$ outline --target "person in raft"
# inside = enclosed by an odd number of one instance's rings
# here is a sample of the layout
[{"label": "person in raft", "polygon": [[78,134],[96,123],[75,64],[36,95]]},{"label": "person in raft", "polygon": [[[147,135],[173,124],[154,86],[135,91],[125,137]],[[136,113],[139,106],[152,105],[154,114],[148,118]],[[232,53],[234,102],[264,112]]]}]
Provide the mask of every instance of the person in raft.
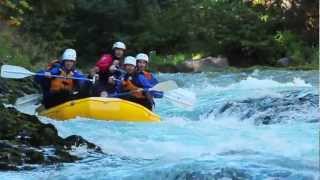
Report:
[{"label": "person in raft", "polygon": [[[35,81],[40,84],[43,94],[43,100],[42,102],[45,108],[50,108],[54,106],[58,105],[70,100],[75,99],[81,98],[81,92],[79,93],[83,86],[85,86],[87,82],[84,80],[78,80],[72,79],[73,77],[78,78],[85,78],[85,76],[75,69],[76,63],[76,59],[77,57],[75,49],[66,49],[63,54],[61,60],[61,65],[37,72],[40,74],[44,74],[45,76],[35,75]],[[52,75],[56,75],[65,77],[69,78],[55,78],[50,76]]]},{"label": "person in raft", "polygon": [[96,94],[97,95],[101,97],[117,97],[118,95],[121,91],[122,81],[121,81],[124,77],[126,73],[124,70],[120,69],[120,61],[116,59],[115,59],[112,64],[111,67],[114,66],[118,66],[118,68],[116,70],[111,68],[109,70],[108,80],[106,81],[104,80],[99,82],[95,87]]},{"label": "person in raft", "polygon": [[147,71],[146,70],[150,59],[149,59],[148,55],[143,53],[139,53],[136,57],[137,71],[137,77],[136,84],[140,87],[144,89],[145,95],[147,98],[150,105],[154,107],[155,104],[153,98],[162,98],[163,96],[163,92],[157,91],[149,91],[149,89],[153,87],[157,84],[158,84],[158,81],[153,74]]},{"label": "person in raft", "polygon": [[[148,87],[144,89],[143,83],[150,83],[143,77],[141,77],[137,71],[136,65],[136,60],[133,56],[129,56],[125,58],[124,64],[124,68],[127,73],[124,77],[124,79],[122,83],[121,92],[131,92],[129,95],[121,97],[123,99],[137,103],[149,109],[150,110],[154,109],[153,108],[154,103],[152,97],[147,97],[152,95],[157,93],[155,92],[152,93],[148,91]],[[163,94],[161,93],[163,92],[158,92],[157,91],[158,95],[157,97],[161,98]]]},{"label": "person in raft", "polygon": [[93,85],[92,90],[92,95],[95,96],[105,96],[108,94],[115,94],[117,85],[109,82],[111,82],[110,77],[114,75],[118,77],[122,75],[123,76],[124,75],[120,68],[122,65],[126,48],[126,45],[122,42],[115,42],[112,47],[112,51],[111,54],[104,53],[98,61],[95,66],[95,67],[90,70],[90,77],[94,77],[99,80]]}]

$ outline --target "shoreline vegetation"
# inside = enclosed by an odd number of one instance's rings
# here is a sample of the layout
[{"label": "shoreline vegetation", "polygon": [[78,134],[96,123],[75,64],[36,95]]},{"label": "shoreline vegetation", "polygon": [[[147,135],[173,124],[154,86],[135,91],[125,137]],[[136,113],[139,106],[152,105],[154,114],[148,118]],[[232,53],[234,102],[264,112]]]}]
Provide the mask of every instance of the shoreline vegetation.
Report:
[{"label": "shoreline vegetation", "polygon": [[122,41],[126,43],[128,48],[127,55],[133,55],[139,52],[145,52],[151,56],[150,70],[166,72],[182,72],[179,66],[187,61],[211,57],[215,58],[226,57],[228,66],[223,67],[240,68],[248,68],[257,66],[284,67],[307,70],[318,69],[319,63],[319,21],[318,1],[250,0],[236,1],[220,0],[222,1],[197,0],[173,1],[169,0],[159,1],[114,1],[110,0],[98,1],[80,0],[76,3],[72,0],[68,0],[63,3],[55,0],[49,0],[45,2],[24,0],[18,1],[9,0],[0,2],[0,63],[8,63],[34,69],[45,67],[46,63],[55,58],[66,48],[75,48],[78,52],[78,67],[84,70],[89,69],[97,60],[103,52],[110,52],[112,44],[116,41]]},{"label": "shoreline vegetation", "polygon": [[[48,44],[34,40],[27,35],[23,36],[14,30],[4,26],[0,30],[0,64],[8,64],[22,66],[35,71],[43,68],[52,60],[58,57],[52,52],[42,50],[47,48]],[[184,72],[196,72],[198,71],[185,70],[178,67],[182,65],[187,61],[191,61],[198,62],[206,58],[204,55],[198,54],[187,54],[180,53],[173,55],[157,55],[152,50],[149,54],[152,60],[149,69],[154,72],[167,72],[171,73]],[[313,49],[313,59],[305,62],[312,62],[314,63],[297,64],[291,63],[287,65],[276,64],[270,65],[253,65],[244,67],[228,65],[223,67],[215,67],[204,70],[204,72],[213,71],[229,71],[233,72],[245,70],[260,69],[275,69],[298,70],[319,70],[319,51],[318,49]],[[82,63],[78,65],[84,72],[94,65],[95,59],[97,60],[99,56],[94,57],[91,62]]]}]

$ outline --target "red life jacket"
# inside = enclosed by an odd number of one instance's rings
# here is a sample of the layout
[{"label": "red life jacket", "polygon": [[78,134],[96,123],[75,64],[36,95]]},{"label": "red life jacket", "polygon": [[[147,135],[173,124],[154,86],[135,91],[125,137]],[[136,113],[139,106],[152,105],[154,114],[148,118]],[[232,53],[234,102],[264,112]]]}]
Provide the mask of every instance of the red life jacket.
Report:
[{"label": "red life jacket", "polygon": [[99,69],[100,72],[106,72],[108,71],[110,66],[111,66],[113,62],[113,58],[111,54],[105,54],[101,56],[101,57],[96,64],[96,65]]}]

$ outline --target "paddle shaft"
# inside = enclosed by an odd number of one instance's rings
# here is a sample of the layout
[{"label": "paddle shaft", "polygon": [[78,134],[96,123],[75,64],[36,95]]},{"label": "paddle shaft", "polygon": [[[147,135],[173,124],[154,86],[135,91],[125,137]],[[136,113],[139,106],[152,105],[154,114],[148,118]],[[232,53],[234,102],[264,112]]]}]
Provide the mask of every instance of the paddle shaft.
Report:
[{"label": "paddle shaft", "polygon": [[128,95],[132,95],[132,93],[142,91],[149,91],[153,89],[147,90],[142,89],[138,89],[136,90],[122,93],[119,93],[115,95],[109,96],[112,97],[120,97]]},{"label": "paddle shaft", "polygon": [[108,97],[120,97],[128,95],[131,95],[132,94],[131,90],[130,92],[120,93],[110,96]]},{"label": "paddle shaft", "polygon": [[[173,101],[182,105],[187,106],[191,106],[193,105],[187,102],[176,99],[169,96],[165,94],[164,93],[163,97],[171,101]],[[136,90],[134,91],[127,92],[123,93],[121,93],[114,95],[108,97],[120,97],[130,95],[132,95],[133,92],[137,92],[142,90]]]},{"label": "paddle shaft", "polygon": [[32,75],[42,76],[49,77],[60,78],[67,79],[82,80],[89,81],[93,82],[95,80],[87,78],[75,77],[67,77],[56,75],[48,75],[50,76],[40,73],[35,73]]},{"label": "paddle shaft", "polygon": [[[81,80],[90,81],[94,83],[95,82],[95,78],[92,79],[79,77],[67,77],[56,75],[49,75],[42,73],[35,73],[28,70],[22,67],[10,65],[2,65],[1,68],[1,77],[8,78],[20,79],[25,77],[37,75],[38,76],[52,77],[56,78],[69,79]],[[116,95],[110,96],[113,97],[118,97],[128,95],[130,95],[134,92],[141,91],[148,91],[153,90],[165,92],[178,88],[177,84],[173,81],[167,81],[158,84],[152,88],[148,90],[139,89],[134,91],[122,93]],[[174,101],[180,104],[191,106],[192,106],[193,102],[193,101],[188,102],[186,96],[180,95],[179,97],[175,97],[168,94],[164,94],[164,97],[169,100]],[[114,78],[114,81],[121,82],[121,80],[117,79]],[[13,75],[17,73],[17,76]]]},{"label": "paddle shaft", "polygon": [[[172,82],[166,81],[165,82],[161,82],[154,86],[154,87],[147,90],[143,89],[139,89],[128,92],[122,93],[120,93],[109,97],[119,97],[123,96],[130,95],[135,92],[142,91],[152,91],[152,90],[156,91],[160,91],[164,92],[172,90],[178,87],[176,86],[178,85],[172,86]],[[117,79],[113,79],[116,81],[122,82],[120,81],[122,80]],[[163,87],[168,86],[165,88]],[[170,84],[169,86],[167,85]]]},{"label": "paddle shaft", "polygon": [[69,79],[82,80],[94,82],[94,80],[92,79],[77,77],[67,77],[56,75],[47,75],[43,73],[35,73],[28,70],[22,67],[9,65],[3,65],[1,68],[1,72],[7,73],[11,74],[10,73],[16,74],[25,75],[27,76],[19,77],[10,77],[4,76],[7,78],[18,78],[18,79],[30,76],[40,76],[51,77],[60,78]]}]

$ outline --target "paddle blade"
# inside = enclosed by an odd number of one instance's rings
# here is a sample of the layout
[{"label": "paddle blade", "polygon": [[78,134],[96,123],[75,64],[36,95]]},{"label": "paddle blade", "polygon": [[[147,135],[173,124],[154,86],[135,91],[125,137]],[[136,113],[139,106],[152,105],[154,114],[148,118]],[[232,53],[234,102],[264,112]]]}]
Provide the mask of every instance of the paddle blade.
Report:
[{"label": "paddle blade", "polygon": [[178,107],[186,108],[191,111],[196,101],[196,97],[194,93],[190,91],[183,89],[179,88],[174,90],[173,90],[166,93],[164,95],[165,98],[175,105],[179,106]]},{"label": "paddle blade", "polygon": [[31,94],[23,97],[18,98],[16,102],[14,107],[21,112],[26,113],[24,114],[35,115],[36,113],[36,109],[41,105],[40,103],[42,96],[43,95],[37,94]]},{"label": "paddle blade", "polygon": [[178,89],[179,88],[175,81],[170,80],[168,81],[161,82],[154,86],[151,90],[160,91],[170,91],[176,89]]},{"label": "paddle blade", "polygon": [[34,75],[34,73],[24,68],[19,66],[7,65],[2,65],[1,68],[1,77],[6,78],[20,79],[23,78],[28,77],[32,75]]},{"label": "paddle blade", "polygon": [[27,95],[23,97],[18,98],[15,103],[15,106],[28,106],[37,104],[41,101],[42,97],[42,95],[40,94],[29,94],[31,95]]}]

